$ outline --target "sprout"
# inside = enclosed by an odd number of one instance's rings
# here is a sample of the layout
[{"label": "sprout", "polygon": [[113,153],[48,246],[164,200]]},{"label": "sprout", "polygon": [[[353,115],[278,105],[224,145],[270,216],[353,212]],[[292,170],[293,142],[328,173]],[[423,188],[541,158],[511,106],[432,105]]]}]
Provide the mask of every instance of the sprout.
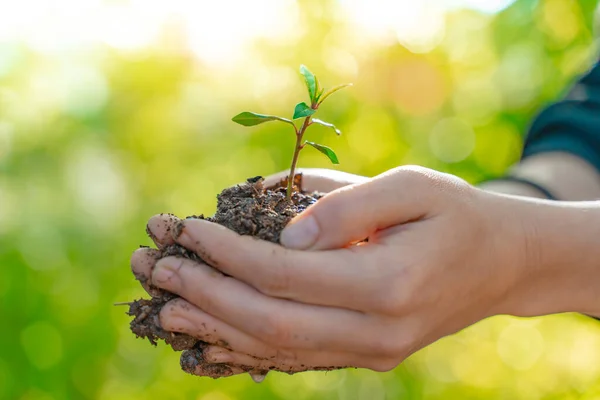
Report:
[{"label": "sprout", "polygon": [[[243,112],[235,116],[232,120],[237,123],[244,126],[253,126],[272,121],[277,121],[289,124],[293,127],[296,137],[296,141],[289,174],[288,179],[286,198],[291,199],[293,184],[293,179],[300,151],[307,145],[311,146],[328,157],[333,164],[339,164],[337,156],[333,150],[329,147],[306,140],[303,142],[304,135],[308,127],[313,124],[321,125],[332,129],[338,136],[342,133],[336,126],[332,124],[313,117],[321,105],[330,95],[343,88],[352,84],[345,84],[334,87],[326,91],[322,88],[316,76],[305,66],[301,64],[300,69],[300,74],[304,77],[310,100],[310,105],[305,102],[301,102],[296,105],[291,119],[270,115],[261,114],[250,112]],[[295,119],[304,119],[299,129],[294,122]]]}]

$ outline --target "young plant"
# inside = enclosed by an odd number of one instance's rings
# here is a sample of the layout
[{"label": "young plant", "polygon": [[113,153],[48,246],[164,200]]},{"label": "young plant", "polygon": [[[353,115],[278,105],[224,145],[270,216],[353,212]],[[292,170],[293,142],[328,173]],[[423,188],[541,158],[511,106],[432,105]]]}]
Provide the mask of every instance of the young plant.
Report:
[{"label": "young plant", "polygon": [[[329,147],[306,140],[302,141],[308,127],[314,124],[321,125],[332,129],[337,135],[341,135],[341,131],[337,127],[332,124],[313,117],[323,102],[332,94],[339,90],[353,84],[343,84],[332,88],[326,91],[321,86],[316,76],[305,66],[301,64],[300,69],[300,73],[304,78],[307,87],[310,100],[310,105],[305,102],[298,103],[295,107],[292,119],[271,115],[260,114],[252,112],[243,112],[235,116],[232,120],[237,123],[244,126],[253,126],[272,121],[278,121],[286,123],[293,127],[296,137],[295,147],[292,159],[287,185],[286,199],[291,199],[295,171],[300,151],[307,145],[309,145],[326,155],[333,164],[339,164],[338,158],[333,150]],[[303,118],[303,121],[299,128],[294,121]]]}]

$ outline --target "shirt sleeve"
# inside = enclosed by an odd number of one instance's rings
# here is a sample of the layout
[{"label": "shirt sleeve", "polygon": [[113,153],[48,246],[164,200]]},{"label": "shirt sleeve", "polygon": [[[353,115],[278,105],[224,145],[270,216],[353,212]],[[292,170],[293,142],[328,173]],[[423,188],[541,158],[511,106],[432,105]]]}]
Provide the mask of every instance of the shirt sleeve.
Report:
[{"label": "shirt sleeve", "polygon": [[522,155],[522,159],[538,153],[560,151],[571,153],[582,158],[592,165],[600,172],[600,60],[588,73],[578,80],[564,99],[549,106],[540,113],[532,124],[526,138]]}]

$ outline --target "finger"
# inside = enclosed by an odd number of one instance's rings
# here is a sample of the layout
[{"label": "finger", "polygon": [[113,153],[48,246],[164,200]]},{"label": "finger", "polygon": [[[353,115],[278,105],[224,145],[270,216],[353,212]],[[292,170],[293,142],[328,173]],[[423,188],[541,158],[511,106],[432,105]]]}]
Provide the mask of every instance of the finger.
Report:
[{"label": "finger", "polygon": [[188,334],[204,342],[239,351],[261,357],[271,357],[277,355],[267,345],[252,336],[237,329],[200,309],[182,298],[177,298],[170,301],[161,309],[160,316],[160,323],[162,328],[168,331]]},{"label": "finger", "polygon": [[242,282],[227,276],[204,264],[199,264],[187,259],[169,257],[159,260],[154,269],[152,279],[153,284],[179,295],[209,314],[263,342],[278,348],[288,348],[314,350],[328,349],[332,351],[354,351],[361,354],[373,355],[373,352],[381,350],[381,345],[371,340],[384,327],[371,317],[362,313],[349,310],[304,304],[266,296]]},{"label": "finger", "polygon": [[223,364],[240,366],[244,369],[263,370],[263,371],[274,370],[283,372],[292,373],[318,369],[325,369],[330,370],[351,367],[351,365],[345,363],[345,359],[343,365],[335,365],[336,361],[331,357],[322,359],[325,364],[313,364],[306,359],[287,360],[283,361],[276,359],[262,359],[245,354],[228,350],[215,346],[210,346],[204,350],[203,355],[207,363]]},{"label": "finger", "polygon": [[[296,173],[302,173],[302,188],[304,191],[311,192],[315,191],[319,192],[326,193],[345,186],[366,181],[368,178],[358,175],[348,173],[341,171],[326,169],[310,168],[302,169],[296,170]],[[289,175],[289,169],[269,176],[265,178],[264,186],[267,187],[273,186]]]},{"label": "finger", "polygon": [[158,295],[158,288],[157,288],[151,284],[151,271],[156,262],[160,259],[161,254],[159,250],[147,248],[139,248],[132,254],[130,262],[132,271],[135,277],[141,284],[148,294],[152,296]]},{"label": "finger", "polygon": [[146,230],[148,235],[159,249],[163,249],[164,247],[174,243],[173,237],[173,233],[180,219],[174,215],[170,214],[159,214],[150,218],[147,224]]},{"label": "finger", "polygon": [[248,372],[238,366],[221,364],[216,364],[207,362],[204,357],[202,348],[194,348],[192,349],[186,350],[181,354],[180,361],[181,368],[188,373],[199,376],[215,378],[227,377]]},{"label": "finger", "polygon": [[[278,359],[265,359],[259,358],[246,354],[232,351],[216,346],[210,346],[203,351],[204,360],[209,363],[235,365],[243,366],[244,369],[267,370],[276,370],[289,373],[305,371],[320,367],[317,363],[313,365],[308,361],[304,360],[288,360],[282,361]],[[336,368],[328,359],[326,365],[330,365],[330,369]],[[349,367],[349,365],[345,365],[337,368]]]},{"label": "finger", "polygon": [[182,299],[173,299],[161,310],[160,317],[161,327],[167,331],[183,333],[197,338],[214,346],[209,347],[211,356],[207,357],[207,350],[203,353],[205,358],[208,362],[241,365],[258,369],[274,369],[290,371],[298,371],[326,367],[356,367],[375,368],[380,359],[348,352],[344,352],[280,349],[270,346],[208,314]]},{"label": "finger", "polygon": [[293,300],[305,303],[367,311],[378,309],[382,295],[382,287],[388,287],[390,270],[389,264],[385,263],[382,267],[373,262],[373,249],[367,246],[315,252],[290,250],[266,241],[260,241],[248,236],[242,236],[222,226],[203,220],[184,220],[179,226],[180,235],[177,239],[178,243],[195,252],[204,260],[210,260],[211,265],[223,272],[247,283],[266,295]]},{"label": "finger", "polygon": [[216,346],[209,346],[203,350],[204,360],[209,363],[224,364],[239,366],[244,369],[263,370],[275,370],[288,373],[292,373],[313,370],[332,370],[346,368],[366,368],[378,371],[390,370],[390,363],[394,363],[393,368],[399,363],[386,358],[371,358],[363,356],[351,354],[343,354],[328,352],[303,352],[299,353],[297,358],[293,359],[278,357],[266,359],[257,357]]},{"label": "finger", "polygon": [[378,176],[366,182],[345,187],[330,193],[298,216],[283,230],[280,241],[286,247],[296,249],[322,250],[342,247],[356,241],[365,239],[378,230],[399,224],[420,219],[432,213],[439,193],[432,190],[437,174],[427,169],[414,167],[401,167]]}]

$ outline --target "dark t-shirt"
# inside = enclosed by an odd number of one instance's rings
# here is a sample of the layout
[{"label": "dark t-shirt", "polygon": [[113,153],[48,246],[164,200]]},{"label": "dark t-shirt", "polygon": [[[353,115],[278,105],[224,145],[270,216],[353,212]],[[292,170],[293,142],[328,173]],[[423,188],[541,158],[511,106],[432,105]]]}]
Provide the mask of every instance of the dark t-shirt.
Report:
[{"label": "dark t-shirt", "polygon": [[600,171],[600,61],[591,70],[576,83],[564,100],[554,103],[539,114],[531,126],[526,139],[522,159],[535,154],[553,151],[562,151],[574,154],[584,159]]}]

